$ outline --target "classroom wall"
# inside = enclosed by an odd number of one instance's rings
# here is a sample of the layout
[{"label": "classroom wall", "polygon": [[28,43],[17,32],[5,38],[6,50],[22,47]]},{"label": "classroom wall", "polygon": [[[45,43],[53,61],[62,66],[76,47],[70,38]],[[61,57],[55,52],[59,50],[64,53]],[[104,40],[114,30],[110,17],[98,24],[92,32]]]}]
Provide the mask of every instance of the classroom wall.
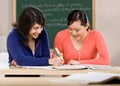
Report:
[{"label": "classroom wall", "polygon": [[0,0],[0,52],[8,50],[6,48],[6,43],[7,35],[11,29],[13,27],[11,26],[12,20],[12,0]]},{"label": "classroom wall", "polygon": [[[111,64],[114,65],[120,65],[120,61],[119,63],[120,57],[120,45],[119,47],[120,40],[119,36],[120,28],[119,30],[120,24],[120,16],[119,18],[120,12],[120,0],[94,0],[96,1],[95,5],[96,5],[95,9],[96,17],[95,16],[96,20],[95,19],[96,23],[96,30],[98,30],[102,32],[108,46],[109,52],[110,52],[111,60]],[[9,32],[12,28],[11,23],[13,22],[12,19],[13,15],[12,17],[12,10],[13,12],[12,8],[13,4],[12,3],[13,0],[0,0],[0,12],[1,10],[0,17],[0,52],[6,51],[6,39]]]},{"label": "classroom wall", "polygon": [[103,34],[107,43],[109,50],[111,58],[111,64],[116,65],[120,65],[120,61],[119,63],[120,57],[120,37],[119,39],[120,35],[119,37],[120,33],[120,0],[96,0],[96,29],[100,30]]}]

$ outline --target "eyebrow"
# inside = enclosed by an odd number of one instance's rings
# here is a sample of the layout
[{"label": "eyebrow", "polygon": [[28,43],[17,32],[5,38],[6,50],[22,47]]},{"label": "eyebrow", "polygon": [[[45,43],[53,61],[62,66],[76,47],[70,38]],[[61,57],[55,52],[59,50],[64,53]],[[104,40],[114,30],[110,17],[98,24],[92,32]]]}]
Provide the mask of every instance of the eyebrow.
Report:
[{"label": "eyebrow", "polygon": [[[73,29],[78,30],[82,30],[79,28],[73,28]],[[71,27],[67,27],[70,29],[72,29]]]}]

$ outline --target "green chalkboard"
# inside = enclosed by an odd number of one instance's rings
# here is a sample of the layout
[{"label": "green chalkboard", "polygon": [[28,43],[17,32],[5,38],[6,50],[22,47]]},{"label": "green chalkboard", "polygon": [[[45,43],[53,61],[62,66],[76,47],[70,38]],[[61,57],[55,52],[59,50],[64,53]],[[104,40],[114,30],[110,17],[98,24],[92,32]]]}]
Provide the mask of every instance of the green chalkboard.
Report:
[{"label": "green chalkboard", "polygon": [[81,9],[85,11],[87,13],[91,27],[94,28],[94,5],[93,7],[95,0],[14,0],[16,10],[15,8],[15,18],[17,21],[18,17],[24,8],[30,6],[38,7],[45,15],[47,20],[46,28],[48,32],[49,40],[50,44],[50,48],[53,48],[53,44],[55,36],[57,32],[66,28],[67,26],[67,22],[66,20],[69,12],[76,9]]}]

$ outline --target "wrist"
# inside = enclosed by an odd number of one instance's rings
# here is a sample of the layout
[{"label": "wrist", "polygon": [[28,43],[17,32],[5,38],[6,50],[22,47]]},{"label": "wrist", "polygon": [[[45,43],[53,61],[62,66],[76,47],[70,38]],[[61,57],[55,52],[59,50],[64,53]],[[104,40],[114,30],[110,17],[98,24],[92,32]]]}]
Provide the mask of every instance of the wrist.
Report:
[{"label": "wrist", "polygon": [[52,59],[49,59],[48,61],[49,65],[52,65]]}]

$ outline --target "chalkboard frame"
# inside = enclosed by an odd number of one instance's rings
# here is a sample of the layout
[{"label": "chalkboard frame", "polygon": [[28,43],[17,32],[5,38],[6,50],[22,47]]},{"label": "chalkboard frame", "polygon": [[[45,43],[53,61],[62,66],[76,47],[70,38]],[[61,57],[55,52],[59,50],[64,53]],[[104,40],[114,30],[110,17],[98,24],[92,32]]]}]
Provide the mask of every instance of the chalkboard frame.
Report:
[{"label": "chalkboard frame", "polygon": [[[92,1],[92,30],[95,30],[97,28],[95,27],[95,18],[96,16],[95,16],[95,0],[91,0]],[[17,6],[16,5],[17,5],[17,0],[13,0],[13,23],[16,22],[17,19]],[[53,42],[52,42],[52,47],[50,42],[50,48],[53,48]],[[53,40],[52,41],[53,41]]]}]

